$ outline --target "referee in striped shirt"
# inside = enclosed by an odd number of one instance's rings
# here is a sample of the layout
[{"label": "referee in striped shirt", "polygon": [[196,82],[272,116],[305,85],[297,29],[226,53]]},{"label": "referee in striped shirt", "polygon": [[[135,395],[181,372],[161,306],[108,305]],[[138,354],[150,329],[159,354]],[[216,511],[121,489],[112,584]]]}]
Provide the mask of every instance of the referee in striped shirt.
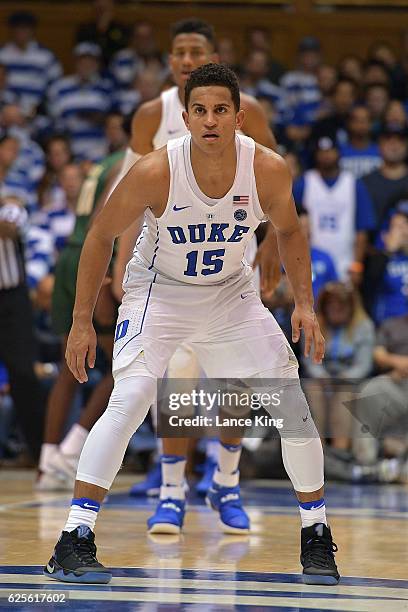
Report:
[{"label": "referee in striped shirt", "polygon": [[32,457],[37,461],[41,445],[45,402],[44,393],[34,371],[35,345],[30,301],[26,285],[24,267],[23,237],[27,219],[27,213],[20,200],[13,196],[7,185],[7,174],[18,153],[18,144],[14,138],[4,134],[0,139],[0,361],[4,363],[8,371],[11,393],[18,423]]}]

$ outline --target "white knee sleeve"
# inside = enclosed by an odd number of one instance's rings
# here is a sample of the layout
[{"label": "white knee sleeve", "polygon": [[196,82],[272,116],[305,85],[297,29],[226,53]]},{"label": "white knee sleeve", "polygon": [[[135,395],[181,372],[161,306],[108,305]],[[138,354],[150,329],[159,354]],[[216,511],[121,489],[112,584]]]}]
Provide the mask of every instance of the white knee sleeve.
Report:
[{"label": "white knee sleeve", "polygon": [[319,490],[324,485],[324,463],[322,445],[299,380],[296,365],[289,363],[286,367],[261,373],[257,378],[264,380],[264,391],[266,390],[265,385],[271,384],[271,389],[279,390],[280,398],[280,405],[274,408],[268,406],[267,410],[272,416],[282,419],[282,429],[280,429],[283,462],[287,473],[295,490],[299,492],[313,492]]},{"label": "white knee sleeve", "polygon": [[144,420],[151,404],[155,401],[156,389],[156,380],[148,376],[130,376],[116,381],[107,409],[91,430],[83,448],[78,466],[77,479],[86,482],[99,486],[105,489],[109,489],[121,465],[130,438]]},{"label": "white knee sleeve", "polygon": [[324,463],[322,445],[319,437],[291,439],[281,437],[282,455],[284,466],[295,490],[299,492],[312,492],[317,491],[324,485]]}]

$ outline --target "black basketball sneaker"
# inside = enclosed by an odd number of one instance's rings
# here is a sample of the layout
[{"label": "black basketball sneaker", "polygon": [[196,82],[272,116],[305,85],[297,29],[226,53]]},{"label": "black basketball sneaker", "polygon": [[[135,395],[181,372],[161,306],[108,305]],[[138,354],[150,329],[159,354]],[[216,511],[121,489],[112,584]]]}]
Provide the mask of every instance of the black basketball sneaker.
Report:
[{"label": "black basketball sneaker", "polygon": [[111,572],[97,561],[96,554],[95,535],[88,526],[80,525],[71,532],[63,531],[56,545],[53,555],[43,571],[45,575],[59,581],[75,583],[107,583],[111,580],[112,576]]},{"label": "black basketball sneaker", "polygon": [[338,550],[337,545],[333,542],[331,532],[329,527],[322,523],[317,523],[309,527],[302,528],[301,533],[301,555],[300,559],[303,567],[303,579],[306,584],[311,584],[334,585],[338,583],[340,578],[333,554]]}]

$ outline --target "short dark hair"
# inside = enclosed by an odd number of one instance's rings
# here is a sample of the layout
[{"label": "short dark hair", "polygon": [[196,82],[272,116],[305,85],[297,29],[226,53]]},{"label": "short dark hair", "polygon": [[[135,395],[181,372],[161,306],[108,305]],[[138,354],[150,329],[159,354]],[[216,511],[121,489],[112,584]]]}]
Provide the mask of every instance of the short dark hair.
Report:
[{"label": "short dark hair", "polygon": [[191,93],[193,89],[198,87],[217,86],[228,88],[237,113],[240,108],[240,91],[237,77],[233,71],[224,65],[209,63],[198,68],[191,73],[185,87],[185,107],[187,111]]},{"label": "short dark hair", "polygon": [[214,28],[208,23],[202,20],[196,18],[192,18],[179,21],[171,25],[171,40],[173,41],[175,37],[181,34],[199,34],[205,37],[210,44],[215,48],[215,35]]}]

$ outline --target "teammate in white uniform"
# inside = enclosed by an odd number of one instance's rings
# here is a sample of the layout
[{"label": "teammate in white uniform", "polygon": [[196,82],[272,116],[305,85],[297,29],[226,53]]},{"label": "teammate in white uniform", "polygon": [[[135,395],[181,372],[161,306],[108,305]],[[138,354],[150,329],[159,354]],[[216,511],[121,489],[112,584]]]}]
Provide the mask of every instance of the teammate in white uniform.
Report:
[{"label": "teammate in white uniform", "polygon": [[[293,338],[296,343],[304,330],[306,357],[312,349],[314,362],[321,363],[325,345],[314,313],[309,252],[291,197],[291,177],[285,162],[276,154],[235,133],[244,120],[236,77],[227,67],[210,64],[193,71],[186,86],[186,110],[183,117],[191,134],[141,159],[122,180],[90,228],[81,256],[73,321],[66,352],[67,364],[80,383],[88,380],[84,364],[94,367],[96,339],[92,323],[93,308],[110,259],[114,238],[145,212],[147,225],[130,265],[118,321],[113,370],[115,385],[107,410],[90,432],[80,458],[74,494],[68,520],[45,571],[51,578],[75,582],[108,582],[112,574],[97,561],[93,530],[99,508],[118,471],[131,435],[143,421],[156,395],[156,378],[162,376],[175,349],[184,341],[193,345],[209,375],[252,379],[251,386],[279,390],[282,398],[277,408],[266,407],[282,416],[282,458],[298,498],[302,523],[301,560],[306,583],[335,584],[340,580],[332,552],[336,549],[326,522],[322,446],[297,376],[297,363],[283,333],[254,290],[250,268],[243,261],[244,250],[262,217],[267,214],[277,232],[280,254],[294,293],[295,307],[292,317]],[[237,496],[235,487],[227,485],[211,492],[210,501],[216,505],[222,497]],[[166,501],[168,512],[184,513],[183,501]]]},{"label": "teammate in white uniform", "polygon": [[[176,86],[162,93],[160,97],[143,105],[133,117],[131,146],[127,151],[119,181],[140,156],[166,145],[169,139],[176,138],[186,134],[187,130],[182,117],[185,82],[192,70],[211,61],[217,61],[213,29],[205,21],[190,19],[175,24],[172,29],[172,45],[170,57],[170,66]],[[166,484],[175,484],[180,474],[185,474],[181,469],[184,464],[188,441],[180,439],[164,439],[161,461],[166,464],[160,474],[160,466],[155,465],[144,481],[133,486],[130,492],[132,495],[157,494],[162,483],[161,496],[166,497]],[[241,94],[241,103],[247,115],[243,131],[259,143],[275,149],[276,143],[261,107],[253,97]],[[262,289],[265,296],[271,294],[280,277],[280,263],[273,231],[269,231],[266,238],[259,248],[257,260],[261,267],[262,275]],[[196,487],[198,493],[205,494],[211,482],[217,461],[229,463],[233,459],[233,465],[239,460],[241,450],[240,439],[226,441],[227,447],[219,449],[217,443],[207,441],[207,453],[206,470],[203,478]],[[119,301],[122,296],[122,284],[124,269],[131,256],[140,226],[129,230],[120,240],[113,282],[113,288]],[[181,379],[199,377],[199,365],[191,348],[185,345],[177,350],[169,365],[168,376]],[[247,247],[245,257],[251,265],[257,255],[257,243],[254,235]],[[242,522],[235,516],[235,525],[230,526],[235,532],[239,521],[243,533],[248,531],[249,525],[248,517]],[[259,290],[259,265],[254,276]],[[170,483],[164,477],[164,472]],[[163,523],[162,530],[166,530]]]}]

